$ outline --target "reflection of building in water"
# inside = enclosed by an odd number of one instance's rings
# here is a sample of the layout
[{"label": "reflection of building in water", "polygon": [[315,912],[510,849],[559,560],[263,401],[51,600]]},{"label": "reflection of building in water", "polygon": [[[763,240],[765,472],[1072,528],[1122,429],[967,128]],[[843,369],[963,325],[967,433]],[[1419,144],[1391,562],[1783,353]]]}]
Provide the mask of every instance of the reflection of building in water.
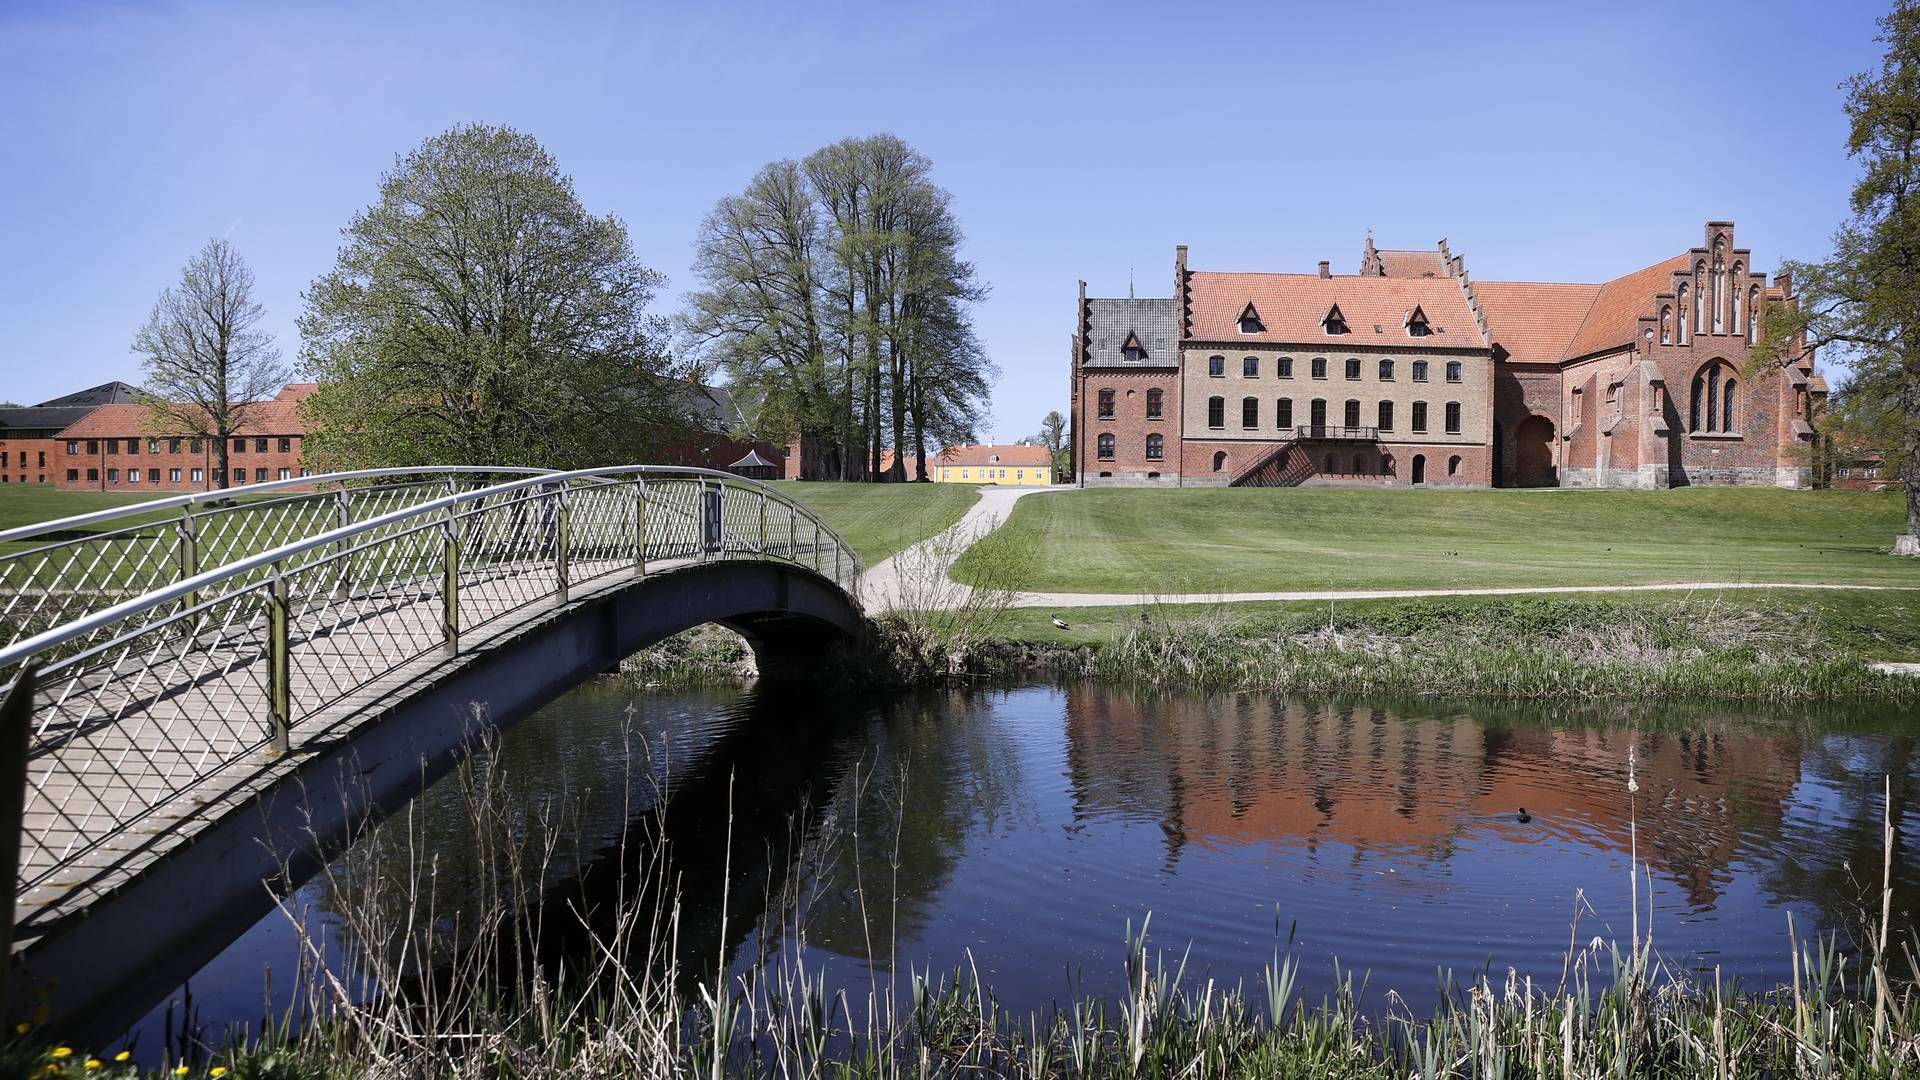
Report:
[{"label": "reflection of building in water", "polygon": [[[1114,813],[1157,820],[1168,837],[1168,860],[1177,860],[1184,845],[1255,842],[1314,849],[1322,843],[1442,859],[1470,829],[1509,829],[1516,835],[1556,835],[1625,852],[1629,846],[1628,732],[1620,729],[1489,728],[1470,718],[1401,719],[1376,708],[1349,709],[1309,706],[1263,695],[1153,701],[1095,687],[1068,691],[1068,761],[1076,806],[1082,814]],[[1640,852],[1665,876],[1679,882],[1694,905],[1711,904],[1745,833],[1778,834],[1785,801],[1798,781],[1801,746],[1798,739],[1757,735],[1641,734],[1637,744]],[[1513,818],[1523,805],[1537,820],[1523,828]]]}]

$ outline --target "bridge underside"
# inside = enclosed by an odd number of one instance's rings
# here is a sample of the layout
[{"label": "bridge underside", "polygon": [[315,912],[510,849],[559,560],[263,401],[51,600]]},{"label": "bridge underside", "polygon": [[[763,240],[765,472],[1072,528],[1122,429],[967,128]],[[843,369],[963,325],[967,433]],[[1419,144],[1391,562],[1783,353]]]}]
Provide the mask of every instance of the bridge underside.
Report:
[{"label": "bridge underside", "polygon": [[314,720],[292,754],[223,772],[205,812],[178,817],[107,873],[74,887],[72,903],[48,902],[20,926],[13,959],[29,986],[56,976],[50,1030],[80,1042],[114,1037],[274,906],[265,882],[297,886],[333,856],[367,823],[400,806],[455,765],[477,732],[508,728],[574,686],[614,667],[627,655],[685,629],[711,622],[731,627],[749,640],[764,675],[790,667],[815,671],[834,642],[861,631],[861,614],[841,589],[807,570],[781,563],[728,562],[689,566],[576,591],[567,605],[534,604],[462,640],[462,651],[403,664]]}]

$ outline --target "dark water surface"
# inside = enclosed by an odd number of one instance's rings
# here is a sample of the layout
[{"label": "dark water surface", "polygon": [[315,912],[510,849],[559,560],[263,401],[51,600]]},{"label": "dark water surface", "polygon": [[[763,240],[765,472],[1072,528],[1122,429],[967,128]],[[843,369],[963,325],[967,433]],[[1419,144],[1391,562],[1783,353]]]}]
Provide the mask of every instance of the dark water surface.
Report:
[{"label": "dark water surface", "polygon": [[[1073,992],[1120,993],[1126,928],[1151,916],[1151,945],[1188,959],[1189,977],[1252,985],[1290,935],[1311,1000],[1332,987],[1335,964],[1369,976],[1374,1004],[1391,988],[1417,1010],[1433,1003],[1443,968],[1463,980],[1484,969],[1558,981],[1581,894],[1580,938],[1628,939],[1630,845],[1651,872],[1655,947],[1671,961],[1756,986],[1788,978],[1787,921],[1847,936],[1878,898],[1882,775],[1890,774],[1899,807],[1895,906],[1903,927],[1920,894],[1920,859],[1914,859],[1917,716],[1879,712],[1621,708],[1592,714],[1538,713],[1481,705],[1316,703],[1258,694],[1148,697],[1117,688],[1024,686],[839,703],[743,692],[643,694],[611,679],[579,689],[510,733],[484,775],[524,817],[566,815],[568,839],[549,876],[602,892],[622,825],[666,790],[665,823],[683,886],[688,941],[742,969],[799,941],[831,986],[866,987],[871,973],[974,966],[1009,1008],[1044,1008]],[[209,1025],[258,1019],[266,964],[277,995],[288,992],[295,937],[278,914],[259,924],[192,982],[196,1009]],[[443,897],[482,878],[455,785],[442,782],[413,805],[410,826],[441,863]],[[316,883],[299,894],[316,926],[328,927],[329,890]],[[719,937],[721,885],[729,884],[726,935]],[[158,1017],[143,1023],[143,1046],[158,1038]],[[1627,792],[1630,751],[1639,795]]]}]

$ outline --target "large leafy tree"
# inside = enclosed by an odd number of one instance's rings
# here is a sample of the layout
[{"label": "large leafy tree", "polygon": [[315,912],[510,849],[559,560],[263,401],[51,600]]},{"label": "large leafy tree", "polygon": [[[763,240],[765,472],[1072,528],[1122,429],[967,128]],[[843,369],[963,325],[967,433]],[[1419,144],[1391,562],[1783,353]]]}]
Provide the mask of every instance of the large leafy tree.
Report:
[{"label": "large leafy tree", "polygon": [[1878,71],[1858,74],[1847,82],[1848,154],[1861,163],[1862,173],[1852,192],[1849,218],[1835,232],[1832,255],[1822,263],[1786,263],[1800,289],[1796,304],[1772,306],[1759,354],[1772,358],[1827,346],[1844,355],[1852,373],[1843,393],[1855,424],[1886,433],[1905,488],[1907,528],[1897,550],[1920,555],[1920,2],[1901,0],[1879,21],[1885,53]]},{"label": "large leafy tree", "polygon": [[762,169],[740,194],[724,197],[702,225],[697,243],[696,270],[703,287],[691,297],[683,328],[694,350],[727,372],[737,395],[762,401],[759,434],[782,442],[799,437],[810,451],[801,465],[806,476],[840,478],[877,477],[883,448],[898,449],[891,478],[925,478],[925,461],[941,442],[968,440],[979,425],[993,369],[970,322],[972,306],[985,295],[970,264],[959,257],[961,235],[949,195],[931,181],[931,163],[896,136],[879,135],[840,141],[797,161],[778,161]]},{"label": "large leafy tree", "polygon": [[312,453],[333,468],[418,464],[519,464],[566,468],[645,460],[684,435],[684,395],[665,350],[664,323],[645,312],[663,278],[637,261],[622,221],[588,214],[551,155],[533,138],[508,128],[472,125],[434,136],[400,160],[382,180],[378,202],[351,218],[335,268],[311,284],[301,325],[303,362],[320,387],[306,404]]},{"label": "large leafy tree", "polygon": [[242,258],[224,238],[211,239],[184,266],[179,283],[162,291],[145,323],[135,334],[133,350],[144,355],[145,380],[137,399],[150,407],[148,426],[152,434],[193,436],[210,440],[215,462],[214,478],[218,487],[228,487],[230,437],[246,424],[259,404],[274,397],[288,376],[272,337],[258,327],[265,311],[253,297],[254,277]]}]

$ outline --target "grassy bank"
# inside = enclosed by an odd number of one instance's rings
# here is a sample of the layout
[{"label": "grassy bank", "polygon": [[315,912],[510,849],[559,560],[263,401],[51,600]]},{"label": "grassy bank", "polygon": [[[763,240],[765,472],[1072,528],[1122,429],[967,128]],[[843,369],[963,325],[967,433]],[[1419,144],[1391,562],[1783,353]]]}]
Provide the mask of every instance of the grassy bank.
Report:
[{"label": "grassy bank", "polygon": [[[1764,593],[1736,591],[1573,597],[1465,597],[1323,603],[1184,605],[1003,611],[948,664],[967,670],[1003,674],[1037,671],[1168,689],[1259,690],[1312,694],[1560,700],[1880,701],[1920,705],[1920,679],[1872,672],[1869,660],[1920,660],[1920,594],[1796,590]],[[1051,625],[1057,615],[1069,624],[1064,630]]]},{"label": "grassy bank", "polygon": [[777,483],[776,487],[815,510],[855,549],[864,565],[869,567],[926,537],[934,535],[956,522],[979,497],[976,486],[952,484],[870,484],[810,481]]},{"label": "grassy bank", "polygon": [[[986,544],[1002,546],[1029,564],[1028,590],[1159,594],[1297,590],[1611,584],[1700,581],[1803,582],[1920,585],[1920,562],[1882,555],[1905,525],[1898,494],[1722,488],[1657,491],[1519,490],[1466,491],[1305,488],[1274,490],[1211,489],[1066,491],[1025,498]],[[955,570],[966,581],[982,554],[968,554]]]}]

